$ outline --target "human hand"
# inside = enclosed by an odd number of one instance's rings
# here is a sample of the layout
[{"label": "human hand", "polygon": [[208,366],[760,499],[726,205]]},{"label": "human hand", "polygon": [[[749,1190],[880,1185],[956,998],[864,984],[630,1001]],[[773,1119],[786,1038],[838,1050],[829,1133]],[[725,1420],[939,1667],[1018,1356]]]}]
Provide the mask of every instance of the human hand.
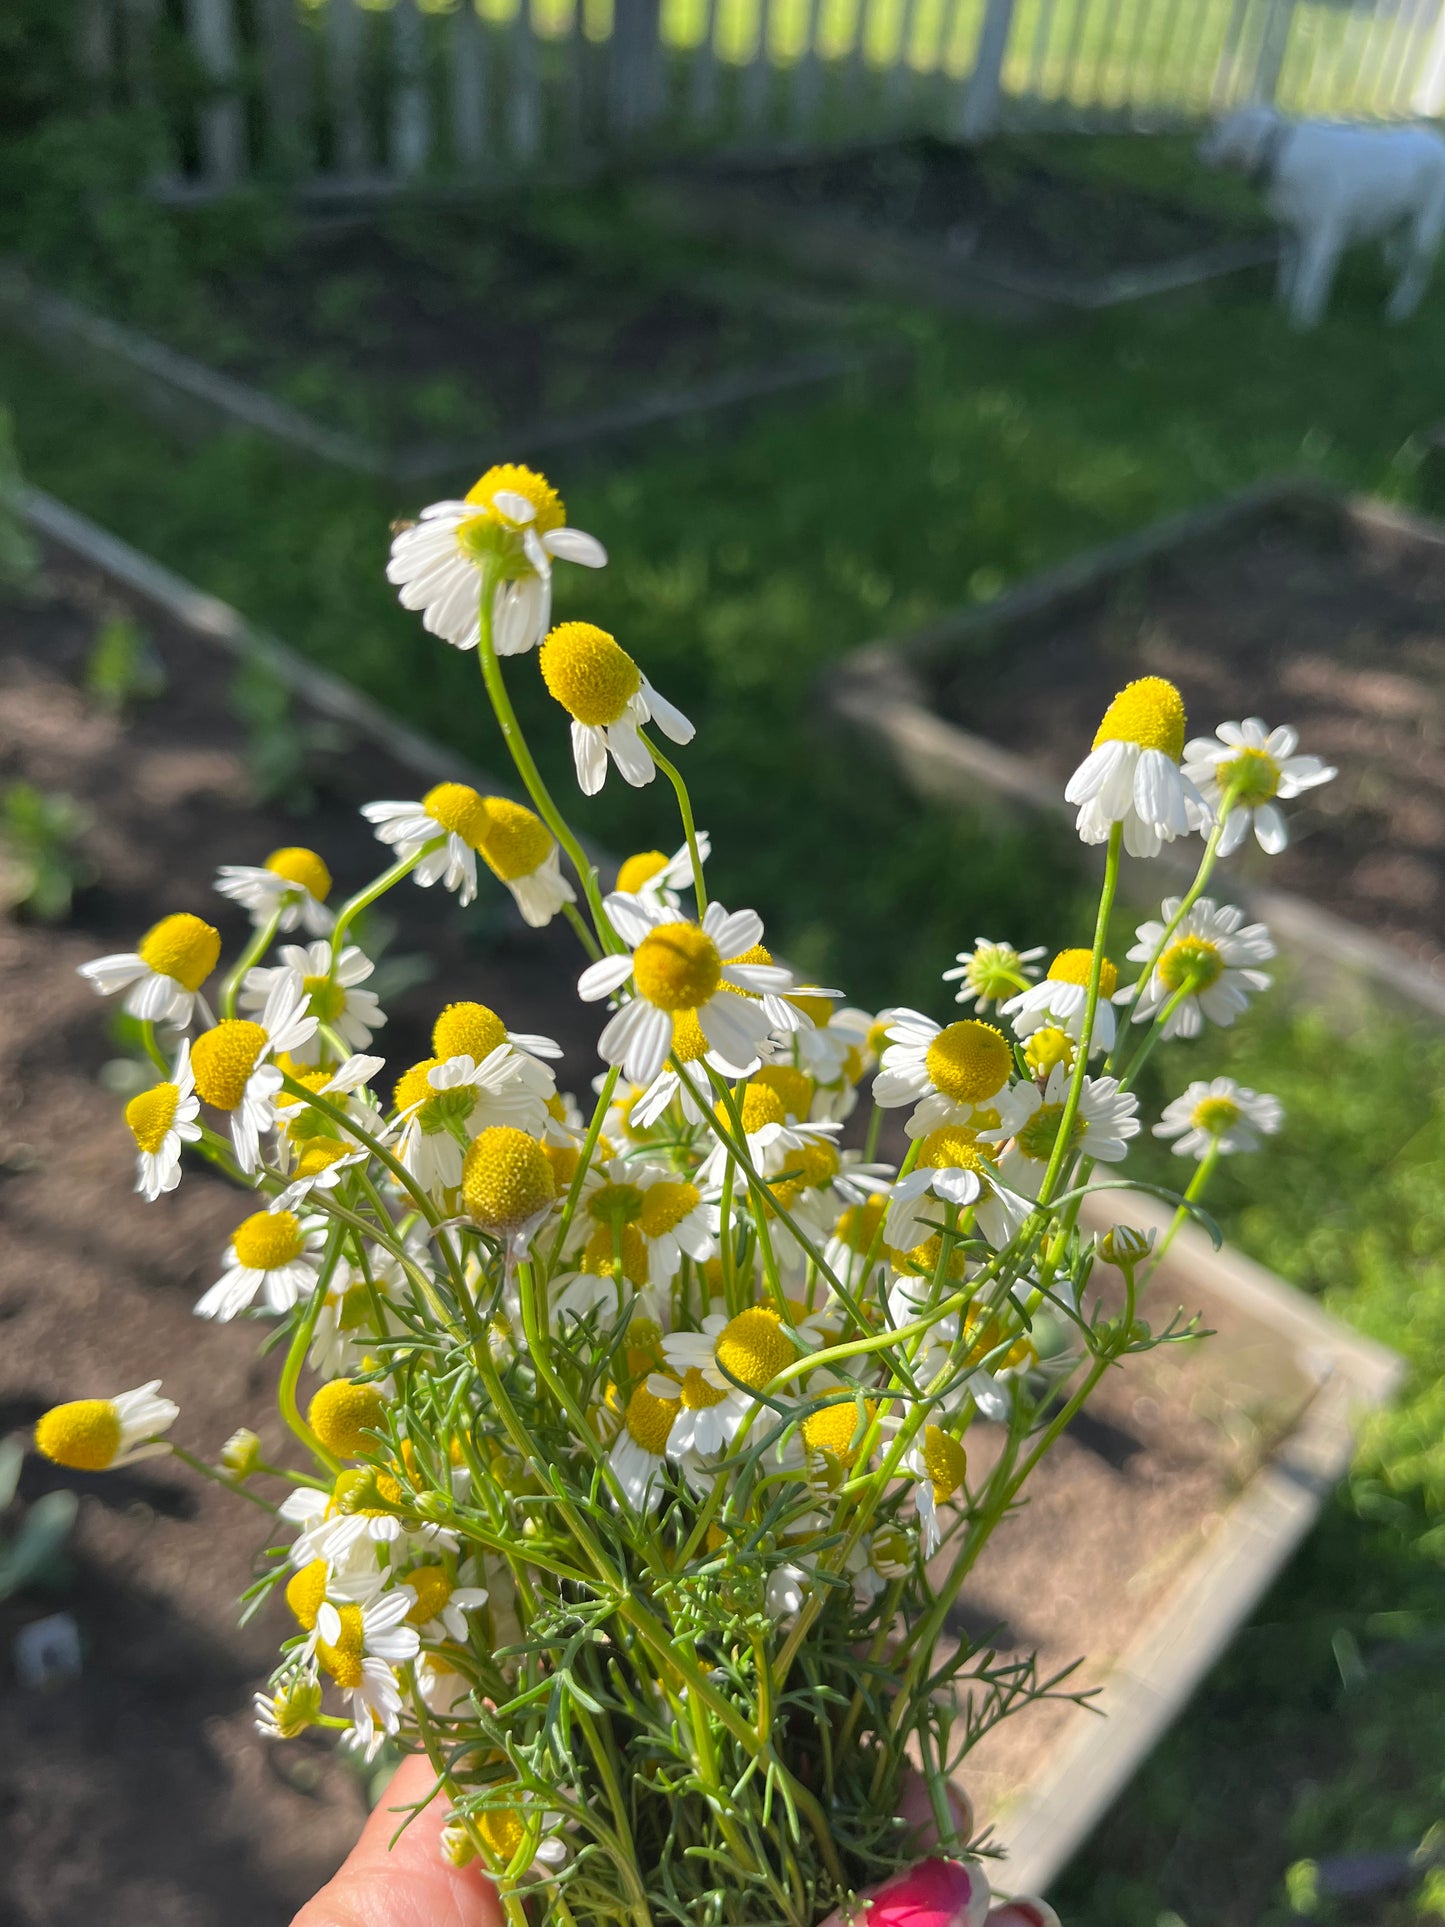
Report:
[{"label": "human hand", "polygon": [[[450,1808],[442,1798],[433,1799],[391,1845],[402,1810],[427,1798],[434,1784],[433,1769],[423,1755],[405,1759],[349,1857],[329,1883],[297,1915],[291,1927],[504,1927],[504,1917],[493,1886],[477,1860],[459,1869],[442,1853],[440,1836]],[[979,1869],[948,1859],[926,1858],[867,1896],[867,1927],[1060,1927],[1055,1913],[1042,1901],[1023,1899],[992,1907],[986,1879]],[[932,1811],[922,1782],[910,1777],[899,1803],[918,1851],[925,1855],[937,1841]],[[965,1838],[972,1832],[972,1815],[965,1797],[954,1791],[957,1831]],[[841,1915],[833,1914],[823,1927],[849,1927]]]}]

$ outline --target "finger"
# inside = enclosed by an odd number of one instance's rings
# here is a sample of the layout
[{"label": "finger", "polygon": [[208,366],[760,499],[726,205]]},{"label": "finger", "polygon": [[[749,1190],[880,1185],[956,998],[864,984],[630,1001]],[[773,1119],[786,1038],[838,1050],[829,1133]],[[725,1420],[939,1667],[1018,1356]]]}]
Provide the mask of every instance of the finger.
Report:
[{"label": "finger", "polygon": [[853,1922],[868,1927],[984,1927],[989,1911],[989,1884],[979,1869],[953,1860],[933,1859],[924,1861],[869,1892],[851,1915],[840,1912],[830,1916],[824,1927],[853,1927]]},{"label": "finger", "polygon": [[443,1855],[439,1838],[450,1809],[443,1797],[432,1800],[391,1844],[406,1814],[397,1811],[427,1798],[435,1783],[435,1772],[423,1756],[411,1756],[402,1763],[352,1851],[336,1875],[296,1916],[291,1927],[503,1927],[503,1913],[492,1884],[477,1861],[459,1870]]},{"label": "finger", "polygon": [[[899,1794],[898,1811],[909,1827],[909,1845],[921,1855],[939,1846],[939,1828],[927,1783],[917,1771],[908,1767],[904,1774]],[[958,1843],[966,1843],[972,1838],[975,1828],[974,1814],[968,1795],[950,1780],[946,1789]]]}]

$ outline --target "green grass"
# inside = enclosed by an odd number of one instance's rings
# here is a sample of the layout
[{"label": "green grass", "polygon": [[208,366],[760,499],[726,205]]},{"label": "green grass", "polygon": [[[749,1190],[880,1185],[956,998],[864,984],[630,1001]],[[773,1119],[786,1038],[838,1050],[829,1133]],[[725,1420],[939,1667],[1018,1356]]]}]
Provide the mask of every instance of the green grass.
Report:
[{"label": "green grass", "polygon": [[[976,932],[1055,943],[1088,939],[1075,849],[922,808],[826,720],[818,680],[853,645],[915,625],[1141,522],[1284,468],[1419,501],[1419,431],[1445,416],[1445,358],[1439,299],[1407,330],[1382,327],[1378,278],[1359,268],[1318,336],[1292,338],[1256,290],[1241,286],[1212,302],[1123,312],[1068,331],[1023,336],[967,321],[898,313],[889,324],[916,349],[916,375],[902,393],[840,395],[806,412],[777,411],[730,435],[707,430],[628,469],[558,474],[574,520],[610,545],[608,572],[565,577],[562,610],[608,625],[701,729],[682,762],[718,851],[714,871],[723,901],[757,903],[778,946],[861,1002],[908,1000],[942,1011],[938,972]],[[1292,1126],[1277,1148],[1228,1176],[1221,1210],[1242,1245],[1405,1354],[1414,1370],[1405,1399],[1367,1447],[1355,1480],[1069,1879],[1065,1912],[1074,1927],[1248,1927],[1285,1920],[1284,1869],[1311,1856],[1418,1841],[1445,1809],[1440,1698],[1408,1643],[1445,1630],[1445,1403],[1437,1387],[1445,1354],[1443,1046],[1398,1019],[1267,1015],[1164,1066],[1173,1083],[1218,1065],[1286,1098]],[[29,476],[483,763],[500,761],[469,661],[432,642],[396,606],[381,576],[389,521],[419,500],[285,460],[243,437],[181,450],[130,410],[16,343],[0,340],[0,374]],[[617,850],[669,841],[661,799],[614,783],[573,820]],[[509,672],[545,767],[571,797],[563,724],[528,659]],[[1405,1902],[1336,1916],[1356,1927],[1422,1917]]]}]

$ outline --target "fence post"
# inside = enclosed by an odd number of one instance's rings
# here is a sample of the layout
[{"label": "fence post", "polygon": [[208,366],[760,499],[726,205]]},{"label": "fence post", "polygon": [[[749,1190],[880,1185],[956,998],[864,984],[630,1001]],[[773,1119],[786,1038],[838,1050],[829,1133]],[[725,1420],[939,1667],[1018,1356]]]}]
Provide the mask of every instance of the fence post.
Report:
[{"label": "fence post", "polygon": [[1263,24],[1249,97],[1252,103],[1271,105],[1275,102],[1288,46],[1297,0],[1270,0]]},{"label": "fence post", "polygon": [[238,77],[237,49],[231,0],[186,0],[185,18],[192,49],[211,87],[199,114],[199,141],[203,175],[208,185],[227,187],[240,180],[245,170],[245,135],[241,104],[235,93]]},{"label": "fence post", "polygon": [[[257,13],[267,125],[264,145],[268,156],[284,174],[295,174],[310,170],[310,142],[307,127],[308,75],[307,49],[297,15],[297,0],[264,0]],[[145,4],[154,5],[156,0],[145,0]]]},{"label": "fence post", "polygon": [[486,159],[488,129],[486,48],[483,28],[473,0],[462,0],[450,21],[451,35],[448,65],[451,94],[451,127],[454,158],[461,172],[470,175],[482,171]]},{"label": "fence post", "polygon": [[1002,89],[1002,71],[1014,16],[1015,0],[987,0],[973,71],[966,82],[957,123],[957,133],[966,141],[979,141],[993,131],[997,125]]},{"label": "fence post", "polygon": [[426,81],[426,46],[423,20],[412,0],[394,0],[392,11],[395,87],[391,108],[391,164],[396,175],[401,179],[413,178],[424,169],[431,147],[431,113]]},{"label": "fence post", "polygon": [[656,113],[657,71],[660,54],[660,0],[615,0],[610,51],[610,89],[613,125],[622,133],[630,133],[647,126]]}]

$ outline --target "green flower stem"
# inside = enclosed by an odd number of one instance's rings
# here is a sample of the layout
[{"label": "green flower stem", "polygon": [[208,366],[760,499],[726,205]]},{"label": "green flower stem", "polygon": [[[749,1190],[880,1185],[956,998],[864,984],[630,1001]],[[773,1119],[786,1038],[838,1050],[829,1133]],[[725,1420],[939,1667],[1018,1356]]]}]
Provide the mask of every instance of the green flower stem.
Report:
[{"label": "green flower stem", "polygon": [[1088,1042],[1091,1038],[1099,1000],[1101,979],[1110,919],[1118,883],[1123,826],[1117,822],[1111,828],[1107,849],[1105,873],[1100,896],[1090,966],[1080,1044],[1052,1152],[1037,1199],[1040,1210],[1049,1205],[1070,1150],[1073,1128],[1078,1112],[1088,1060]]},{"label": "green flower stem", "polygon": [[278,931],[284,906],[279,906],[267,922],[256,928],[233,968],[223,981],[220,1002],[220,1014],[223,1019],[234,1020],[238,990],[246,974],[268,950]]},{"label": "green flower stem", "polygon": [[140,1028],[142,1045],[151,1062],[160,1073],[164,1081],[172,1082],[173,1068],[167,1061],[156,1040],[154,1022],[142,1020]]},{"label": "green flower stem", "polygon": [[1120,1080],[1120,1093],[1130,1090],[1156,1045],[1162,1038],[1166,1025],[1186,998],[1197,991],[1198,985],[1189,978],[1173,992],[1162,1007],[1155,1014],[1154,1019],[1140,1046]]},{"label": "green flower stem", "polygon": [[707,900],[702,859],[698,843],[690,797],[686,784],[680,773],[664,754],[660,752],[647,736],[643,735],[642,740],[655,765],[668,777],[676,795],[691,861],[698,919],[701,920],[707,908]]},{"label": "green flower stem", "polygon": [[223,1473],[183,1448],[170,1441],[166,1441],[171,1454],[193,1470],[224,1489],[247,1499],[270,1514],[278,1516],[280,1508],[251,1489],[245,1484]]},{"label": "green flower stem", "polygon": [[1217,1136],[1198,1164],[1165,1235],[1151,1255],[1141,1286],[1147,1285],[1165,1259],[1179,1231],[1191,1214],[1188,1207],[1199,1202],[1213,1175],[1222,1154]]},{"label": "green flower stem", "polygon": [[445,833],[441,833],[412,855],[395,862],[372,882],[345,902],[338,914],[329,940],[331,945],[331,976],[334,976],[349,927],[358,916],[415,869],[425,855],[437,848],[444,840]]},{"label": "green flower stem", "polygon": [[296,1394],[301,1370],[329,1289],[330,1278],[340,1252],[345,1229],[337,1223],[331,1230],[317,1283],[307,1307],[294,1332],[283,1367],[278,1388],[278,1403],[283,1419],[293,1433],[335,1477],[342,1471],[341,1461],[325,1447],[300,1414]]},{"label": "green flower stem", "polygon": [[562,913],[572,929],[589,960],[593,962],[598,961],[603,953],[578,911],[574,903],[569,901],[562,904]]},{"label": "green flower stem", "polygon": [[547,1268],[549,1274],[556,1268],[580,1200],[584,1180],[595,1156],[607,1110],[612,1103],[620,1075],[619,1067],[613,1066],[608,1072],[598,1099],[570,1186],[557,1231],[548,1259]]}]

